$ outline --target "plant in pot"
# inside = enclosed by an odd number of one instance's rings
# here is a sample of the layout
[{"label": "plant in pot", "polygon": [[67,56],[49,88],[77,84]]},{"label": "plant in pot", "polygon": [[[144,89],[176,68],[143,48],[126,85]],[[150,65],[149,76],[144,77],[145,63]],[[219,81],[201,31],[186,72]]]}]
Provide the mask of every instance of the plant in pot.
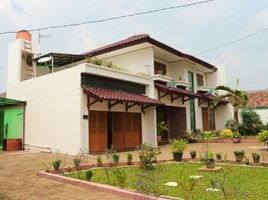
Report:
[{"label": "plant in pot", "polygon": [[210,169],[215,167],[214,153],[212,152],[208,152],[207,159],[206,160],[206,164],[207,168],[209,168]]},{"label": "plant in pot", "polygon": [[260,155],[257,153],[253,152],[252,155],[252,157],[255,164],[256,162],[256,164],[260,162]]},{"label": "plant in pot", "polygon": [[194,150],[192,151],[190,151],[191,159],[196,159],[197,152]]},{"label": "plant in pot", "polygon": [[112,155],[114,163],[117,164],[119,163],[120,155],[116,153],[115,153]]},{"label": "plant in pot", "polygon": [[170,141],[170,145],[173,155],[173,159],[176,161],[182,161],[183,152],[186,147],[186,146],[188,142],[186,140],[182,139],[173,139]]},{"label": "plant in pot", "polygon": [[60,159],[55,160],[53,162],[53,166],[54,170],[59,171],[60,167],[60,166],[62,162]]},{"label": "plant in pot", "polygon": [[157,124],[157,138],[158,142],[162,140],[161,139],[165,131],[168,131],[168,124],[163,121],[162,121],[158,123]]},{"label": "plant in pot", "polygon": [[235,157],[237,162],[242,162],[245,155],[245,151],[243,150],[235,150],[234,153]]},{"label": "plant in pot", "polygon": [[241,134],[237,132],[234,132],[232,137],[233,143],[240,143],[241,141]]},{"label": "plant in pot", "polygon": [[222,159],[222,154],[221,153],[217,153],[216,156],[217,159],[220,160]]}]

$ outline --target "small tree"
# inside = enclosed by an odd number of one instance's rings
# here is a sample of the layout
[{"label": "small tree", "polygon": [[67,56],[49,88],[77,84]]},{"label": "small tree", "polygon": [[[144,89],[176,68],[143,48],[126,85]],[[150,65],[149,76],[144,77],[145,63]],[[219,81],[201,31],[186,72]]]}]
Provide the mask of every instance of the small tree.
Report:
[{"label": "small tree", "polygon": [[230,104],[234,107],[234,130],[237,131],[238,129],[238,119],[239,109],[242,107],[246,106],[248,101],[248,97],[245,91],[239,90],[238,89],[239,79],[237,79],[236,82],[236,87],[233,89],[229,87],[225,86],[220,86],[216,87],[216,90],[220,90],[225,91],[228,93],[219,96],[216,98],[214,104],[217,105],[221,100],[226,99],[227,99]]}]

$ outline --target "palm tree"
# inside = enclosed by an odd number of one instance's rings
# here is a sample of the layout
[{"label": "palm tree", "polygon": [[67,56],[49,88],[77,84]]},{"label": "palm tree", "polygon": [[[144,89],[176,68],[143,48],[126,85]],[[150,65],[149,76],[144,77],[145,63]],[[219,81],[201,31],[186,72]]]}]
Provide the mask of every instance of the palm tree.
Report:
[{"label": "palm tree", "polygon": [[239,109],[242,107],[246,106],[248,101],[248,97],[246,92],[241,90],[238,90],[239,79],[237,79],[236,82],[236,87],[233,89],[229,87],[225,86],[218,86],[217,85],[216,90],[221,90],[226,92],[225,94],[218,96],[215,100],[214,104],[217,105],[221,100],[226,99],[227,99],[230,104],[234,107],[234,128],[236,132],[238,129],[238,121]]}]

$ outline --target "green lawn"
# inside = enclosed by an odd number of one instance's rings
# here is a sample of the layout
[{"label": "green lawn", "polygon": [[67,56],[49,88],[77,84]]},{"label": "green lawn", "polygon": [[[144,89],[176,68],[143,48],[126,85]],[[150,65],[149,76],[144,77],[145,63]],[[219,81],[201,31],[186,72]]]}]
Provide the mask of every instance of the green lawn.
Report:
[{"label": "green lawn", "polygon": [[[173,163],[171,164],[163,164],[157,167],[152,173],[160,175],[159,176],[160,195],[167,195],[177,197],[183,197],[183,191],[186,191],[180,185],[177,187],[172,187],[163,185],[168,182],[176,182],[181,183],[183,179],[185,176],[187,181],[191,175],[200,175],[203,177],[197,180],[197,184],[193,191],[193,199],[206,200],[224,199],[221,192],[207,192],[206,189],[211,187],[210,180],[216,178],[222,181],[225,174],[225,184],[228,195],[233,197],[229,199],[268,200],[268,168],[233,165],[223,165],[223,171],[215,173],[209,172],[199,172],[198,168],[204,164],[198,163]],[[125,187],[126,188],[135,189],[138,174],[144,174],[143,170],[138,167],[131,166],[133,167],[124,167],[120,169],[126,172],[127,177]],[[92,182],[108,184],[107,176],[104,169],[95,169],[93,172]],[[117,182],[113,172],[110,175],[110,184],[117,186]],[[78,173],[72,173],[65,175],[74,178],[78,178]],[[80,171],[80,178],[85,180],[85,171]],[[145,185],[149,185],[147,181]],[[157,180],[152,182],[157,183]],[[188,181],[183,183],[189,183]]]}]

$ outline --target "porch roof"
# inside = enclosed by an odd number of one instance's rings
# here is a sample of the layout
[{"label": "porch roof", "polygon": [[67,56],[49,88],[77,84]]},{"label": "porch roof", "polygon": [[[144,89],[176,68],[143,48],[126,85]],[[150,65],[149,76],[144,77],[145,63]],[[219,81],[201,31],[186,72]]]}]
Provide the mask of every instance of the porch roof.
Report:
[{"label": "porch roof", "polygon": [[149,97],[145,95],[141,95],[122,91],[111,90],[109,89],[99,88],[87,87],[83,86],[83,92],[87,94],[93,98],[101,101],[104,100],[116,101],[125,102],[129,102],[139,104],[158,105],[164,105],[160,100],[154,99]]},{"label": "porch roof", "polygon": [[3,107],[11,106],[22,105],[26,105],[26,102],[22,101],[18,101],[18,100],[11,99],[0,97],[0,108]]},{"label": "porch roof", "polygon": [[191,91],[178,88],[172,87],[157,83],[155,83],[155,86],[158,90],[168,94],[174,94],[180,96],[185,96],[192,99],[193,98],[202,98],[202,96],[193,92],[191,92]]}]

